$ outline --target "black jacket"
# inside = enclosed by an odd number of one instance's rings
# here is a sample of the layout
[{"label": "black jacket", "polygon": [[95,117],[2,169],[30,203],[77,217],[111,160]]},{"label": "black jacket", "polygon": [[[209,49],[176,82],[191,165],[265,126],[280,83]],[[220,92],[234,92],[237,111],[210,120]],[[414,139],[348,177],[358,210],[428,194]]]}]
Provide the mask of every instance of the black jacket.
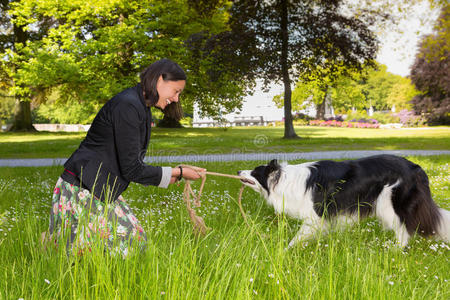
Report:
[{"label": "black jacket", "polygon": [[106,103],[97,114],[85,138],[81,143],[79,147],[71,156],[64,165],[65,169],[61,177],[66,181],[73,184],[80,184],[103,201],[115,200],[128,186],[131,181],[147,185],[160,185],[162,178],[162,168],[148,165],[143,162],[150,138],[152,117],[150,107],[145,106],[141,85],[136,86],[125,90],[115,96]]}]

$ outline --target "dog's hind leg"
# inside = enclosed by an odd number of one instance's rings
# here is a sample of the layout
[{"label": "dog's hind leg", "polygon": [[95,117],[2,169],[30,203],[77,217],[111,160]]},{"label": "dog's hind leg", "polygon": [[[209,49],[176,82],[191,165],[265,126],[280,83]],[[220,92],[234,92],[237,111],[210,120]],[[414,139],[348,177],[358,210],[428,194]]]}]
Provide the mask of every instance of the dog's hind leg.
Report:
[{"label": "dog's hind leg", "polygon": [[295,236],[289,243],[288,248],[289,248],[293,247],[296,243],[310,239],[320,234],[322,234],[326,235],[328,232],[328,224],[325,220],[321,219],[317,220],[305,220],[300,229]]},{"label": "dog's hind leg", "polygon": [[401,222],[400,217],[396,214],[391,200],[392,196],[392,189],[397,186],[399,182],[395,184],[390,186],[386,185],[381,192],[376,202],[376,216],[381,222],[385,228],[394,230],[395,235],[399,246],[404,247],[407,245],[410,237],[405,224]]}]

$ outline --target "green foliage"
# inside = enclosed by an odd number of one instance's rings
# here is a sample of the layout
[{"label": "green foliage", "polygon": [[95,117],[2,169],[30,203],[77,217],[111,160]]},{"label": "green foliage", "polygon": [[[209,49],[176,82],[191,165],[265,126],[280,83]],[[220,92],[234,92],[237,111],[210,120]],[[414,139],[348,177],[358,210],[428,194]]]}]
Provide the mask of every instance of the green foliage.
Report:
[{"label": "green foliage", "polygon": [[348,121],[355,120],[363,119],[367,119],[369,118],[367,112],[364,110],[354,110],[356,111],[349,110],[347,114],[346,120]]},{"label": "green foliage", "polygon": [[388,110],[389,108],[387,99],[391,91],[394,84],[401,76],[394,75],[388,72],[387,71],[387,67],[384,65],[378,65],[377,69],[368,70],[367,78],[362,84],[364,90],[363,92],[365,95],[365,107],[367,108],[371,106],[376,110]]},{"label": "green foliage", "polygon": [[386,113],[380,112],[374,112],[372,116],[370,118],[377,120],[379,123],[384,124],[395,123],[399,123],[400,121],[399,117],[394,114],[390,112]]},{"label": "green foliage", "polygon": [[[329,76],[304,79],[300,78],[293,92],[293,108],[298,110],[303,109],[305,105],[312,103],[319,106],[324,100],[325,91],[331,90],[332,105],[336,113],[344,113],[350,109],[354,109],[358,110],[367,109],[371,106],[376,110],[390,110],[394,105],[397,111],[412,108],[410,102],[418,93],[410,79],[387,72],[387,66],[378,64],[376,68],[366,67],[362,73],[354,71],[347,71],[347,74],[334,77]],[[279,107],[281,104],[281,96],[275,96],[274,101]]]},{"label": "green foliage", "polygon": [[3,91],[0,91],[0,125],[10,123],[12,122],[14,116],[14,112],[15,98],[11,96],[5,90],[1,90]]},{"label": "green foliage", "polygon": [[376,120],[380,123],[383,124],[394,123],[398,123],[400,122],[399,117],[389,112],[389,113],[379,112],[375,112],[372,116],[368,116],[366,110],[362,110],[360,111],[348,111],[346,118],[347,121],[356,120],[362,120],[360,119],[367,120],[372,119]]},{"label": "green foliage", "polygon": [[[132,1],[116,0],[100,2],[91,0],[81,1],[41,1],[23,0],[16,3],[11,13],[16,17],[16,23],[31,29],[39,19],[51,18],[53,23],[46,36],[40,40],[28,43],[13,55],[20,58],[20,67],[14,75],[16,83],[15,92],[21,94],[30,94],[43,93],[47,97],[55,90],[59,91],[58,105],[74,100],[92,107],[104,102],[120,91],[137,83],[139,72],[151,63],[162,58],[169,58],[177,62],[186,70],[188,77],[188,84],[183,94],[182,101],[185,110],[192,113],[193,101],[199,101],[206,113],[213,114],[217,112],[220,105],[215,99],[220,95],[227,95],[222,104],[228,112],[237,106],[236,97],[242,96],[242,86],[235,84],[237,79],[230,80],[229,74],[225,74],[214,82],[210,82],[207,72],[210,61],[205,59],[192,60],[192,54],[185,45],[185,41],[194,33],[207,29],[213,32],[224,30],[227,14],[228,1],[216,1],[208,13],[198,11],[192,8],[189,0],[158,0]],[[83,120],[90,119],[85,116],[79,116]]]},{"label": "green foliage", "polygon": [[46,123],[47,121],[51,123],[70,124],[91,124],[96,114],[100,108],[92,102],[80,103],[76,101],[72,101],[71,103],[49,103],[41,104],[35,111],[35,123]]},{"label": "green foliage", "polygon": [[[334,108],[337,113],[348,110],[352,109],[361,110],[365,108],[366,104],[366,99],[365,92],[363,86],[359,83],[361,79],[357,80],[345,76],[339,78],[331,92],[332,104]],[[356,74],[353,75],[356,77],[361,77]]]},{"label": "green foliage", "polygon": [[419,92],[412,83],[410,78],[401,77],[396,75],[397,81],[391,86],[389,94],[386,100],[388,107],[392,107],[395,106],[397,112],[404,109],[412,109],[412,105],[411,100],[420,93]]}]

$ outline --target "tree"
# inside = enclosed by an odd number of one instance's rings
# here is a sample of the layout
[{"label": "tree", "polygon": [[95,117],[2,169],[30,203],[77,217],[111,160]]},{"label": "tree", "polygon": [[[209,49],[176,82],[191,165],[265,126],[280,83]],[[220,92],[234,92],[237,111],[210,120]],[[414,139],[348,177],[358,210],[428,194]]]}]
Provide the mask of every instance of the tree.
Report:
[{"label": "tree", "polygon": [[346,112],[350,110],[360,110],[366,108],[366,95],[367,93],[364,89],[361,83],[364,77],[356,73],[354,77],[344,76],[340,77],[336,83],[333,89],[331,95],[333,108],[337,111]]},{"label": "tree", "polygon": [[393,108],[394,106],[397,111],[406,109],[411,110],[413,106],[411,101],[418,93],[415,87],[412,83],[410,78],[400,77],[402,76],[395,75],[397,79],[390,90],[387,100],[388,107]]},{"label": "tree", "polygon": [[26,30],[23,25],[15,23],[15,17],[10,15],[11,6],[15,4],[15,1],[7,0],[1,0],[0,5],[0,57],[2,57],[0,66],[1,80],[2,87],[10,89],[15,98],[15,109],[13,125],[10,130],[19,131],[27,131],[34,130],[31,120],[31,111],[29,95],[25,93],[16,92],[22,88],[21,84],[16,82],[15,74],[24,59],[21,53],[27,42],[38,40],[44,35],[51,23],[48,18],[43,18],[40,22],[36,22],[33,29]]},{"label": "tree", "polygon": [[428,122],[438,124],[450,124],[450,5],[447,4],[442,10],[441,14],[434,29],[434,33],[424,37],[420,45],[420,48],[411,72],[411,78],[416,87],[421,92],[413,100],[414,107],[417,113],[424,115]]},{"label": "tree", "polygon": [[395,75],[391,73],[387,72],[387,66],[379,64],[377,64],[376,68],[369,69],[366,79],[361,82],[363,90],[365,97],[365,107],[368,108],[371,106],[376,110],[388,110],[391,106],[388,105],[387,99],[390,93],[393,86],[400,76]]},{"label": "tree", "polygon": [[[342,68],[333,68],[333,70],[326,70],[318,66],[316,71],[310,75],[302,74],[297,82],[292,94],[292,109],[297,110],[304,109],[306,105],[314,105],[317,111],[316,118],[322,120],[325,116],[325,112],[326,100],[332,98],[334,107],[340,107],[347,104],[351,107],[356,107],[355,105],[363,95],[357,92],[354,86],[356,83],[355,78],[359,78],[360,75],[358,70],[351,72]],[[283,98],[280,94],[273,99],[279,108],[283,105]],[[341,93],[344,97],[340,97]]]},{"label": "tree", "polygon": [[[28,58],[22,62],[16,76],[18,81],[24,84],[22,91],[27,93],[44,92],[45,97],[52,94],[60,95],[59,102],[77,101],[81,103],[88,103],[94,108],[108,100],[114,94],[137,83],[139,72],[153,61],[166,57],[178,62],[186,71],[188,76],[188,84],[183,94],[183,106],[192,111],[193,102],[225,94],[229,96],[222,101],[235,105],[234,95],[241,93],[239,85],[233,87],[228,73],[220,74],[213,83],[213,88],[205,90],[210,78],[206,66],[211,62],[192,59],[193,55],[189,50],[185,42],[190,36],[207,28],[216,33],[225,26],[227,1],[210,1],[208,7],[200,13],[189,5],[195,2],[184,0],[163,0],[131,1],[119,0],[103,2],[88,0],[82,2],[64,1],[42,1],[22,0],[15,8],[13,12],[17,19],[16,23],[26,27],[31,27],[34,21],[49,17],[55,20],[55,24],[41,41],[27,44],[22,53]],[[205,101],[205,107],[214,112],[218,102]]]},{"label": "tree", "polygon": [[[352,71],[340,72],[341,76],[333,77],[325,76],[321,77],[304,79],[300,78],[293,92],[293,107],[300,110],[305,101],[314,103],[318,109],[318,114],[317,118],[323,118],[323,112],[320,114],[320,110],[323,106],[324,99],[329,93],[331,96],[331,101],[334,109],[343,113],[351,109],[367,109],[372,106],[376,110],[386,110],[391,109],[394,105],[398,110],[405,109],[409,109],[411,106],[410,102],[417,92],[410,79],[387,72],[387,66],[376,63],[375,67],[369,66],[365,67],[362,71]],[[277,105],[281,105],[280,101],[275,98]],[[337,71],[334,75],[340,74]]]},{"label": "tree", "polygon": [[307,0],[303,1],[287,0],[268,1],[246,0],[236,0],[231,8],[229,25],[234,39],[249,41],[253,44],[240,44],[236,51],[246,57],[253,66],[252,70],[258,77],[263,78],[266,84],[273,82],[282,82],[284,86],[284,95],[285,125],[284,138],[297,138],[293,125],[291,110],[291,101],[292,97],[291,84],[292,78],[298,78],[300,74],[313,74],[325,70],[332,72],[341,65],[359,69],[366,62],[374,59],[377,48],[377,40],[368,27],[376,20],[368,14],[358,17],[343,13],[342,6],[344,1],[331,0],[327,1]]}]

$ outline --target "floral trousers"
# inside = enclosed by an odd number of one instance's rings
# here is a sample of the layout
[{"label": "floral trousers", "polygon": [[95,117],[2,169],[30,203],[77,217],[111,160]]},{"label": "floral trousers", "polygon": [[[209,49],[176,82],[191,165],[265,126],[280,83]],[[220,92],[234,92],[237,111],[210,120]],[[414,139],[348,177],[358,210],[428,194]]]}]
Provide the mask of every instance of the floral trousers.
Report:
[{"label": "floral trousers", "polygon": [[68,252],[80,254],[90,250],[95,243],[99,242],[114,253],[119,253],[125,256],[129,253],[129,248],[131,245],[144,248],[147,240],[146,235],[138,220],[121,196],[116,201],[108,203],[103,202],[94,196],[87,190],[71,184],[59,178],[54,189],[51,208],[49,232],[52,239],[59,243],[62,236],[67,239],[66,248]]}]

